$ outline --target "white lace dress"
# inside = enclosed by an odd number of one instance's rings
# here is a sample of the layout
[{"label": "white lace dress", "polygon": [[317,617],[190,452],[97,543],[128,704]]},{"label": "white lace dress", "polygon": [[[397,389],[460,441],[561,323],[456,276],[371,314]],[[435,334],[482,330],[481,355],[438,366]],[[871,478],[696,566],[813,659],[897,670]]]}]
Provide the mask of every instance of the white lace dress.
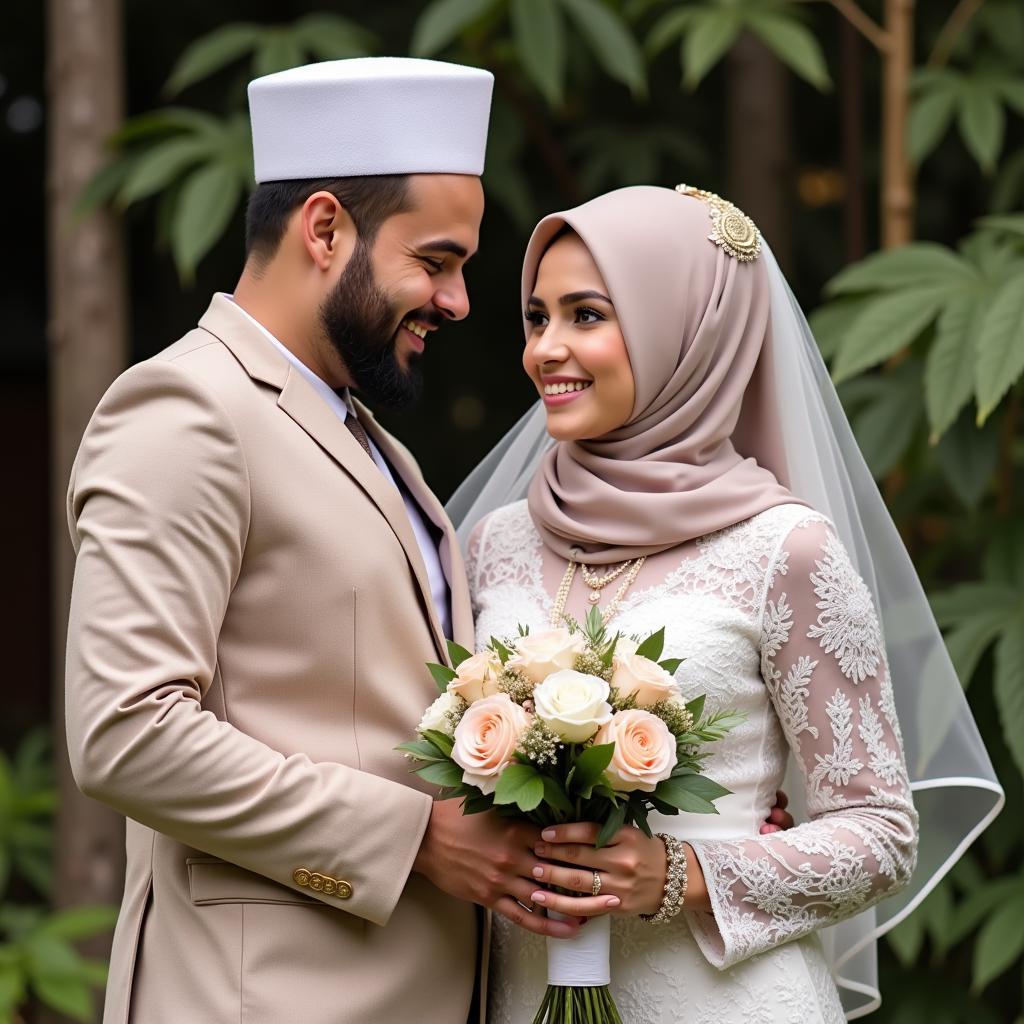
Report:
[{"label": "white lace dress", "polygon": [[[685,658],[677,677],[686,696],[706,692],[709,707],[741,708],[746,721],[716,745],[706,773],[733,792],[718,802],[719,815],[651,816],[652,829],[679,836],[693,845],[707,881],[714,913],[684,912],[668,925],[654,926],[616,915],[612,922],[612,990],[625,1024],[834,1024],[845,1018],[816,930],[862,910],[906,884],[915,863],[916,825],[880,629],[870,595],[825,517],[801,506],[785,504],[682,548],[684,558],[662,583],[628,595],[611,625],[627,634],[646,634],[665,625],[665,656]],[[479,648],[491,637],[515,634],[516,623],[547,629],[553,600],[542,586],[542,545],[523,501],[493,512],[475,535],[468,560]],[[547,982],[544,941],[496,917],[490,977],[489,1018],[492,1024],[530,1024]],[[791,751],[802,771],[810,820],[788,831],[759,837],[760,826],[774,802]]]}]

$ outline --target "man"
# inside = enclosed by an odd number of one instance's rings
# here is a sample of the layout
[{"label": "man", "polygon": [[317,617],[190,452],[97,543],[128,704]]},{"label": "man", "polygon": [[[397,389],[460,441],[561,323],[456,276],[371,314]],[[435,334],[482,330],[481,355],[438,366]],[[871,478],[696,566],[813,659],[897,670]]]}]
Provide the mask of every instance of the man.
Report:
[{"label": "man", "polygon": [[536,932],[567,936],[578,928],[529,913],[536,830],[488,815],[462,818],[455,802],[435,803],[393,747],[409,737],[434,693],[424,662],[445,659],[445,634],[473,646],[465,576],[451,526],[408,453],[347,392],[398,405],[416,395],[421,354],[438,328],[469,313],[462,267],[475,250],[483,203],[480,181],[492,78],[488,72],[425,61],[369,59],[318,64],[255,81],[250,90],[257,181],[248,217],[248,257],[234,296],[217,295],[197,328],[159,355],[125,372],[103,398],[86,432],[71,480],[68,511],[77,557],[68,645],[67,722],[73,770],[81,788],[128,817],[126,891],[114,943],[104,1021],[150,1024],[464,1022],[469,1012],[479,945],[472,901],[508,914]]},{"label": "man", "polygon": [[233,296],[216,295],[196,330],[119,378],[102,400],[86,432],[70,483],[69,516],[77,557],[68,644],[67,719],[72,768],[83,791],[119,809],[128,817],[126,893],[115,935],[104,1020],[108,1024],[398,1024],[463,1024],[469,1012],[479,951],[474,902],[541,934],[570,937],[579,927],[530,912],[537,830],[486,814],[463,818],[455,801],[437,803],[393,748],[410,736],[435,691],[423,663],[446,659],[445,635],[473,646],[468,591],[452,527],[408,454],[348,392],[388,405],[409,402],[419,391],[419,359],[438,328],[469,313],[462,268],[475,251],[483,204],[480,182],[491,86],[489,73],[435,62],[378,58],[323,63],[263,78],[249,86],[257,187],[248,208],[246,264]]}]

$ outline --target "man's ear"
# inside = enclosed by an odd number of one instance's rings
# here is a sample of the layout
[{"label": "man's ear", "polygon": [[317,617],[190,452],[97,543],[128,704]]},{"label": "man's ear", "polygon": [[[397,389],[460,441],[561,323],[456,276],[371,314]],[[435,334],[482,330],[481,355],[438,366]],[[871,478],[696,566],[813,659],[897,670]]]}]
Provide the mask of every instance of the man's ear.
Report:
[{"label": "man's ear", "polygon": [[346,265],[355,248],[357,240],[357,229],[348,211],[332,193],[321,190],[308,197],[298,213],[298,230],[304,246],[310,258],[319,270],[326,272]]}]

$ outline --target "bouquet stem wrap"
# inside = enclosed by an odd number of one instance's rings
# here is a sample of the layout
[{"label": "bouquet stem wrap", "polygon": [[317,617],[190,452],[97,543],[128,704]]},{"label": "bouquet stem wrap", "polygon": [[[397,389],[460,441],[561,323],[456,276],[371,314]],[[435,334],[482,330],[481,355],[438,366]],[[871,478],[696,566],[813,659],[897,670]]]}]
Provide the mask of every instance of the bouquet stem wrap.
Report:
[{"label": "bouquet stem wrap", "polygon": [[[534,1020],[536,1024],[622,1024],[610,992],[610,916],[605,915],[590,919],[575,938],[567,940],[547,939],[548,973],[548,987],[542,1004]],[[564,919],[563,915],[548,911],[551,918]]]}]

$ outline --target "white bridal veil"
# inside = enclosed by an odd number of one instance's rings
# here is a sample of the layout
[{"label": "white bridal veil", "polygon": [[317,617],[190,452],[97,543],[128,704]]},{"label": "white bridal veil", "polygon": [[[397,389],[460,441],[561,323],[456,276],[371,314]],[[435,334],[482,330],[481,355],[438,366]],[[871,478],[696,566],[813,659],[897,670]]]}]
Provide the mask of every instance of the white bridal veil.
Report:
[{"label": "white bridal veil", "polygon": [[[1003,795],[915,570],[857,444],[805,318],[769,248],[763,248],[770,284],[776,412],[780,422],[791,492],[831,519],[871,592],[880,611],[914,799],[920,816],[919,862],[910,885],[895,896],[821,933],[849,1020],[864,1016],[880,1005],[875,942],[917,906],[1000,811]],[[537,402],[480,463],[451,498],[447,507],[464,549],[472,527],[491,510],[526,497],[529,483],[552,439],[546,434],[544,406]],[[791,772],[786,784],[798,822],[802,814],[802,781]]]}]

